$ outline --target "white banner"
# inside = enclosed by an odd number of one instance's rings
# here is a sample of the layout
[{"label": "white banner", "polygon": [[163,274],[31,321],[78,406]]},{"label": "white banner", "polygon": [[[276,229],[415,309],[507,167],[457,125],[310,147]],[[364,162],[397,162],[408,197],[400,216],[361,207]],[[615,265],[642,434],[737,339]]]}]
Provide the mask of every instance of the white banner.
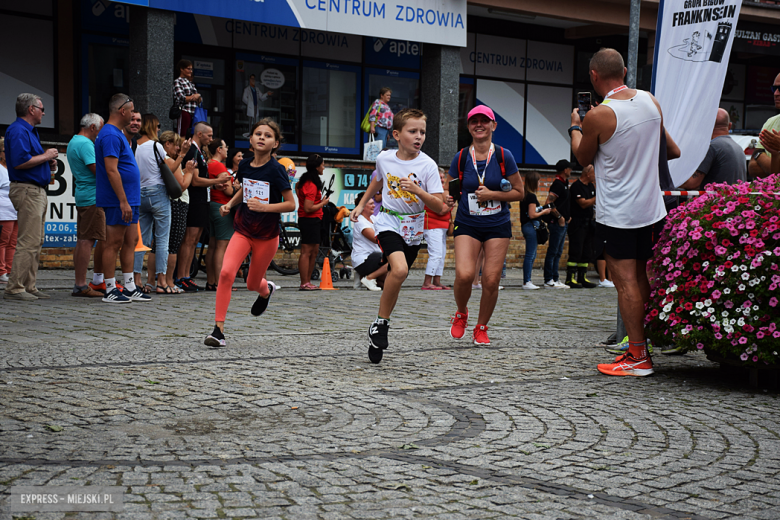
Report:
[{"label": "white banner", "polygon": [[681,149],[681,158],[669,162],[672,179],[678,186],[687,180],[696,170],[707,152],[719,105],[742,0],[660,0],[656,37],[652,90],[662,106],[665,127]]},{"label": "white banner", "polygon": [[314,29],[328,32],[388,38],[462,47],[466,45],[466,0],[400,0],[393,2],[377,0],[234,0],[227,2],[216,2],[208,0],[114,0],[118,2],[159,9],[226,18],[306,29]]}]

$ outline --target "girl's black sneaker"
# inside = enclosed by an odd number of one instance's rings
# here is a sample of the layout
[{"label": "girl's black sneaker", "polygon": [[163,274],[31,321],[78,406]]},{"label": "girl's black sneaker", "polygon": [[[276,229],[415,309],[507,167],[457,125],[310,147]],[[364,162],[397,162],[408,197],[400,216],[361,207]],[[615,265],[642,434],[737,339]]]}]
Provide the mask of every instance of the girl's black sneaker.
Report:
[{"label": "girl's black sneaker", "polygon": [[222,348],[226,347],[226,343],[224,335],[220,329],[215,325],[213,332],[207,336],[204,342],[205,345],[216,348]]}]

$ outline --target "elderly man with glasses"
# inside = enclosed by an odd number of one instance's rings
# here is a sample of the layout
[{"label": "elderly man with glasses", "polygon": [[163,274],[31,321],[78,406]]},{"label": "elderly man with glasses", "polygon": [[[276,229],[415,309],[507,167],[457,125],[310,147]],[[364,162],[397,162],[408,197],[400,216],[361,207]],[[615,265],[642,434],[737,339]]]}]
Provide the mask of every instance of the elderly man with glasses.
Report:
[{"label": "elderly man with glasses", "polygon": [[35,127],[41,123],[45,110],[41,98],[35,94],[23,93],[18,96],[15,107],[17,118],[8,128],[5,136],[6,156],[10,182],[9,197],[18,214],[18,242],[7,287],[3,298],[24,301],[33,301],[50,297],[37,289],[36,282],[40,254],[44,239],[45,214],[48,204],[45,188],[52,180],[57,168],[58,151],[54,148],[43,150],[38,132]]}]

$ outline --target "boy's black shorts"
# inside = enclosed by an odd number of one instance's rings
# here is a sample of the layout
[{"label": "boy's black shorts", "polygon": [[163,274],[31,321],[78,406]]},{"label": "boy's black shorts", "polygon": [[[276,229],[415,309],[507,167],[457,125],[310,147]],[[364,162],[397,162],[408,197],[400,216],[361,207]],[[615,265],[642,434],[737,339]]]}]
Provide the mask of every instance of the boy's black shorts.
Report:
[{"label": "boy's black shorts", "polygon": [[[386,261],[390,254],[401,251],[405,254],[407,265],[410,269],[416,258],[421,247],[419,244],[414,246],[408,245],[398,233],[391,231],[382,231],[377,236],[377,242],[384,256],[384,261]],[[388,271],[390,270],[390,266],[388,266]]]}]

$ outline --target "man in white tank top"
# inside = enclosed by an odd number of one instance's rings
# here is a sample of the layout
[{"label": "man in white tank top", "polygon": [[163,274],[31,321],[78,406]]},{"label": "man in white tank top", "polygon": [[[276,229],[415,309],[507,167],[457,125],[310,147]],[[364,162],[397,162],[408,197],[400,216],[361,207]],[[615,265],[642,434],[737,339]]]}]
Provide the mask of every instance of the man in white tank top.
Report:
[{"label": "man in white tank top", "polygon": [[644,329],[644,306],[649,298],[650,287],[645,266],[652,253],[654,235],[660,232],[659,222],[665,217],[666,212],[659,186],[659,148],[663,124],[660,105],[650,93],[625,87],[623,81],[626,71],[621,55],[613,49],[602,49],[593,56],[589,66],[591,82],[597,94],[604,97],[603,103],[590,111],[581,123],[577,108],[572,112],[570,133],[572,140],[572,151],[582,165],[594,164],[596,176],[596,221],[605,226],[607,263],[618,293],[618,303],[629,339],[629,350],[611,363],[598,365],[598,370],[606,375],[631,376],[645,376],[653,373],[653,363],[647,351]]}]

